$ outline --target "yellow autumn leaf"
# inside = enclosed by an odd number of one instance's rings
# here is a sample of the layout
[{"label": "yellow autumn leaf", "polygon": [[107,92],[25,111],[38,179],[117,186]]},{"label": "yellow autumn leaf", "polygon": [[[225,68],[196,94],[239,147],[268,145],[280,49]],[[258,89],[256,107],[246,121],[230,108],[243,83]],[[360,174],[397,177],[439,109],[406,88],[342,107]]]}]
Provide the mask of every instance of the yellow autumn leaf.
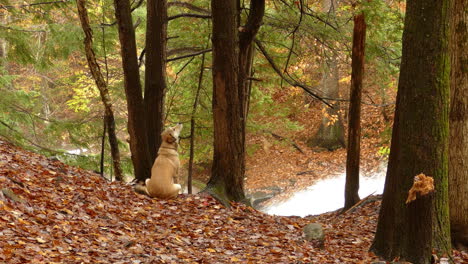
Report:
[{"label": "yellow autumn leaf", "polygon": [[212,248],[208,248],[207,251],[213,253],[217,252],[216,251],[216,250]]}]

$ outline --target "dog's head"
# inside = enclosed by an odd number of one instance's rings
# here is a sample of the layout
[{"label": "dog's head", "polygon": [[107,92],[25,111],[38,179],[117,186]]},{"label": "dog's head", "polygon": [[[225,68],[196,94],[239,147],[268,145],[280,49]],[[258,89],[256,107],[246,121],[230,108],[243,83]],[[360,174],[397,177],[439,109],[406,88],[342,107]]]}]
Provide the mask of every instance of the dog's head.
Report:
[{"label": "dog's head", "polygon": [[166,128],[162,133],[161,135],[162,139],[162,141],[170,144],[177,143],[178,143],[180,133],[183,127],[184,126],[180,123],[175,126]]}]

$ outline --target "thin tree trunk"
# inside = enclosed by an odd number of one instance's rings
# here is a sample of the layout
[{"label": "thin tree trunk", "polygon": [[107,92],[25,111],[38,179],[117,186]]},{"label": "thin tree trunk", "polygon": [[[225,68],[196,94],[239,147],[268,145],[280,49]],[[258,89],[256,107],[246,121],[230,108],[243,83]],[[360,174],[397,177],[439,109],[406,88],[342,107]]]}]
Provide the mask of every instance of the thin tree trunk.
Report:
[{"label": "thin tree trunk", "polygon": [[253,41],[261,25],[265,9],[265,0],[251,0],[250,5],[250,9],[246,24],[245,26],[241,27],[239,35],[239,93],[243,109],[244,131],[245,129],[249,97],[249,77],[250,77],[253,55]]},{"label": "thin tree trunk", "polygon": [[362,13],[354,16],[353,50],[352,48],[352,68],[351,85],[349,111],[348,141],[346,171],[345,198],[344,211],[350,208],[360,200],[358,193],[359,189],[359,175],[360,153],[360,144],[361,128],[360,121],[361,105],[362,83],[364,71],[364,63],[366,31],[366,24],[364,14]]},{"label": "thin tree trunk", "polygon": [[[449,74],[450,64],[447,45],[448,35],[448,12],[449,0],[434,1],[430,0],[408,0],[403,37],[403,50],[389,162],[377,230],[371,250],[388,260],[398,257],[404,260],[420,264],[431,263],[431,249],[436,248],[440,254],[450,254],[448,204],[448,146]],[[421,197],[407,206],[405,202],[414,177],[421,173],[434,177],[435,192],[432,197]]]},{"label": "thin tree trunk", "polygon": [[451,50],[451,96],[450,119],[450,137],[449,160],[449,190],[450,212],[450,220],[452,228],[452,239],[456,245],[463,244],[468,248],[468,159],[468,54],[468,34],[467,30],[468,20],[468,4],[466,0],[454,0],[451,17],[451,42],[450,46]]},{"label": "thin tree trunk", "polygon": [[192,195],[192,183],[193,169],[194,151],[195,129],[195,117],[197,109],[199,97],[199,95],[202,85],[205,66],[205,54],[202,55],[198,85],[193,105],[191,116],[190,125],[191,123],[190,134],[190,149],[188,169],[188,181],[187,179],[188,193]]},{"label": "thin tree trunk", "polygon": [[129,0],[114,0],[115,10],[118,26],[119,36],[121,48],[122,65],[124,74],[124,84],[127,101],[128,117],[128,130],[130,137],[130,147],[134,169],[136,179],[143,181],[150,177],[151,161],[149,154],[146,124],[139,70],[137,58],[137,54],[135,36],[132,20]]},{"label": "thin tree trunk", "polygon": [[104,172],[105,154],[105,140],[107,131],[107,127],[105,117],[103,119],[103,129],[101,139],[101,149],[100,166],[100,174],[103,178],[104,176]]},{"label": "thin tree trunk", "polygon": [[164,124],[164,99],[167,87],[166,80],[166,57],[167,23],[167,0],[147,0],[147,20],[146,43],[145,78],[145,84],[144,101],[146,118],[149,154],[151,161],[154,161],[157,155],[157,151],[161,143],[161,139],[160,134],[162,133]]},{"label": "thin tree trunk", "polygon": [[87,10],[85,6],[87,0],[77,0],[77,7],[82,27],[85,35],[84,42],[86,56],[90,70],[100,93],[101,99],[104,105],[105,111],[105,115],[104,119],[107,130],[109,136],[109,140],[114,169],[117,180],[121,181],[123,180],[123,176],[120,164],[120,155],[117,137],[115,131],[115,124],[112,106],[106,82],[105,81],[96,58],[92,45],[93,40],[92,37],[92,30],[90,26]]}]

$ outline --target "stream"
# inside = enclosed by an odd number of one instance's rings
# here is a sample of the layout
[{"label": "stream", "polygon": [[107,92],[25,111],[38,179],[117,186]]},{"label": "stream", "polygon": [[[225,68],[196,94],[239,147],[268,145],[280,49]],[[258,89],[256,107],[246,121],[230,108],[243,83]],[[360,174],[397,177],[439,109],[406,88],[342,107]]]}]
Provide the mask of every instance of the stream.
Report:
[{"label": "stream", "polygon": [[[294,193],[289,199],[269,206],[263,209],[262,211],[271,215],[290,216],[298,216],[303,217],[309,215],[315,215],[339,209],[344,206],[344,191],[346,174],[342,173],[334,177],[322,180],[308,187],[304,190]],[[367,177],[360,176],[360,182],[359,195],[361,199],[371,194],[375,195],[383,193],[386,172],[383,171]]]}]

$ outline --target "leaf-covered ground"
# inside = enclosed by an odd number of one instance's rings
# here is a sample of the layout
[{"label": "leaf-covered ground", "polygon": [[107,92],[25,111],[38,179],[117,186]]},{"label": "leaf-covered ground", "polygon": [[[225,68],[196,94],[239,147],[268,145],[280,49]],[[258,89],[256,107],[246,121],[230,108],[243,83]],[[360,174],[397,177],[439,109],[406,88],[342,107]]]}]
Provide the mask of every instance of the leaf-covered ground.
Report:
[{"label": "leaf-covered ground", "polygon": [[[134,193],[130,186],[118,182],[110,183],[93,173],[65,165],[58,161],[25,151],[0,140],[0,239],[0,263],[236,263],[369,263],[377,258],[367,252],[373,237],[379,205],[378,200],[370,203],[340,217],[330,213],[308,218],[270,216],[241,205],[234,205],[232,209],[228,210],[211,198],[203,195],[180,195],[177,199],[169,201],[156,200]],[[318,222],[324,225],[326,233],[325,247],[321,250],[303,239],[302,227],[311,222]],[[458,262],[468,261],[467,253],[454,252],[454,256]]]}]

